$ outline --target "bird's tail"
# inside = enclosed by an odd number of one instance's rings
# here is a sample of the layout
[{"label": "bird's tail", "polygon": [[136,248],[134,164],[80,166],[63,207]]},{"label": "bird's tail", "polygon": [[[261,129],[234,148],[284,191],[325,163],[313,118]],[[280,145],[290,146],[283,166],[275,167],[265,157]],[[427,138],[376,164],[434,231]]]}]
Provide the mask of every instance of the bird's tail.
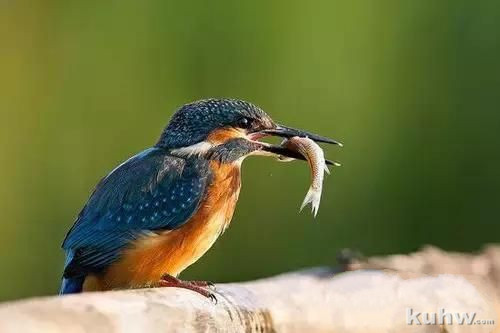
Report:
[{"label": "bird's tail", "polygon": [[63,278],[61,288],[59,293],[62,295],[65,294],[69,294],[78,293],[82,292],[83,285],[85,278],[86,277],[78,277],[74,278]]}]

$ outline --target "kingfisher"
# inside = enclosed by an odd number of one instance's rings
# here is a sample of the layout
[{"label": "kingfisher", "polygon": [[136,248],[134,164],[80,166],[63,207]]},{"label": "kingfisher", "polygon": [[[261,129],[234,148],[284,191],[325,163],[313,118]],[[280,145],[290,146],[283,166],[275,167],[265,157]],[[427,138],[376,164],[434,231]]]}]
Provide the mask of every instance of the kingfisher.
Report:
[{"label": "kingfisher", "polygon": [[118,166],[99,182],[66,236],[62,246],[66,255],[60,294],[68,294],[89,291],[150,287],[175,287],[188,289],[215,300],[211,283],[203,281],[185,281],[178,278],[179,274],[205,254],[230,224],[240,192],[241,182],[241,164],[245,158],[252,155],[275,156],[304,160],[303,156],[283,146],[259,141],[262,137],[273,136],[288,138],[297,136],[307,137],[317,142],[340,144],[335,140],[315,134],[277,124],[260,108],[248,102],[232,99],[207,99],[184,105],[175,112],[156,144],[132,157]]}]

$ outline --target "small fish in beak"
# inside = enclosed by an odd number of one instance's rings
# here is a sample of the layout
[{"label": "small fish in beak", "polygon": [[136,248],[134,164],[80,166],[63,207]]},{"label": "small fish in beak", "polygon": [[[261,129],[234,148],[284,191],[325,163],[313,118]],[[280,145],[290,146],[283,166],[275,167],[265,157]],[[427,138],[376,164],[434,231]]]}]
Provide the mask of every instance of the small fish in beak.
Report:
[{"label": "small fish in beak", "polygon": [[[315,218],[319,209],[321,197],[324,176],[324,172],[329,174],[330,172],[327,166],[322,148],[314,141],[305,137],[299,137],[295,136],[284,140],[281,145],[283,147],[290,151],[295,151],[299,153],[308,161],[311,172],[311,184],[303,202],[300,208],[301,211],[307,204],[311,203],[312,211]],[[290,160],[290,156],[280,156],[279,159],[285,161]]]},{"label": "small fish in beak", "polygon": [[307,204],[311,203],[313,215],[316,217],[319,207],[321,198],[324,172],[329,173],[328,164],[336,166],[340,166],[340,164],[329,160],[325,160],[324,154],[322,149],[316,142],[332,144],[342,147],[342,143],[327,137],[282,125],[274,125],[274,127],[269,129],[261,130],[258,134],[262,136],[270,135],[284,138],[284,141],[279,145],[265,144],[261,149],[276,156],[282,161],[288,161],[296,159],[308,161],[311,171],[312,178],[310,187],[302,204],[300,210],[302,210]]}]

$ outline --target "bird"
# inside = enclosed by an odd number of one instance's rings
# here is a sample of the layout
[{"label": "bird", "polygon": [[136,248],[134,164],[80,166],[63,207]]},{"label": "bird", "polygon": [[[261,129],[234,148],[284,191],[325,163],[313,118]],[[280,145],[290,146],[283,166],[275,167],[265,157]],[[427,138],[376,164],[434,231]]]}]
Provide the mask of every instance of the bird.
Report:
[{"label": "bird", "polygon": [[91,291],[152,287],[177,287],[191,290],[214,300],[213,284],[205,281],[185,281],[178,278],[179,274],[205,254],[230,224],[240,192],[241,182],[241,164],[246,157],[254,155],[271,156],[282,156],[303,160],[302,156],[296,152],[276,144],[267,143],[259,139],[269,136],[288,138],[296,136],[309,138],[317,142],[341,145],[338,141],[312,133],[277,124],[258,106],[242,100],[222,98],[211,98],[197,101],[184,105],[175,112],[155,145],[135,155],[118,166],[99,182],[65,237],[62,246],[66,256],[62,278],[60,294],[70,294]]}]

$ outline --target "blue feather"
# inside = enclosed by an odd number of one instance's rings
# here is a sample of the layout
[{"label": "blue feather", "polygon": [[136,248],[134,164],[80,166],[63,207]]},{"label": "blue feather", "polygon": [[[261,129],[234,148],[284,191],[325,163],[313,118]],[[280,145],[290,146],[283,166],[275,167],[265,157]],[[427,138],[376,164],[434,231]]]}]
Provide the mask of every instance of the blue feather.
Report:
[{"label": "blue feather", "polygon": [[136,155],[119,166],[100,182],[64,240],[63,247],[66,251],[67,258],[64,272],[63,289],[76,290],[80,278],[92,273],[98,273],[103,271],[119,258],[123,250],[139,237],[147,233],[179,228],[195,213],[204,195],[212,174],[207,160],[194,158],[184,159],[169,155],[167,151],[161,148],[151,148]]},{"label": "blue feather", "polygon": [[85,278],[83,277],[80,277],[76,278],[63,278],[61,287],[60,292],[61,295],[65,294],[69,294],[78,293],[82,292],[83,283]]}]

